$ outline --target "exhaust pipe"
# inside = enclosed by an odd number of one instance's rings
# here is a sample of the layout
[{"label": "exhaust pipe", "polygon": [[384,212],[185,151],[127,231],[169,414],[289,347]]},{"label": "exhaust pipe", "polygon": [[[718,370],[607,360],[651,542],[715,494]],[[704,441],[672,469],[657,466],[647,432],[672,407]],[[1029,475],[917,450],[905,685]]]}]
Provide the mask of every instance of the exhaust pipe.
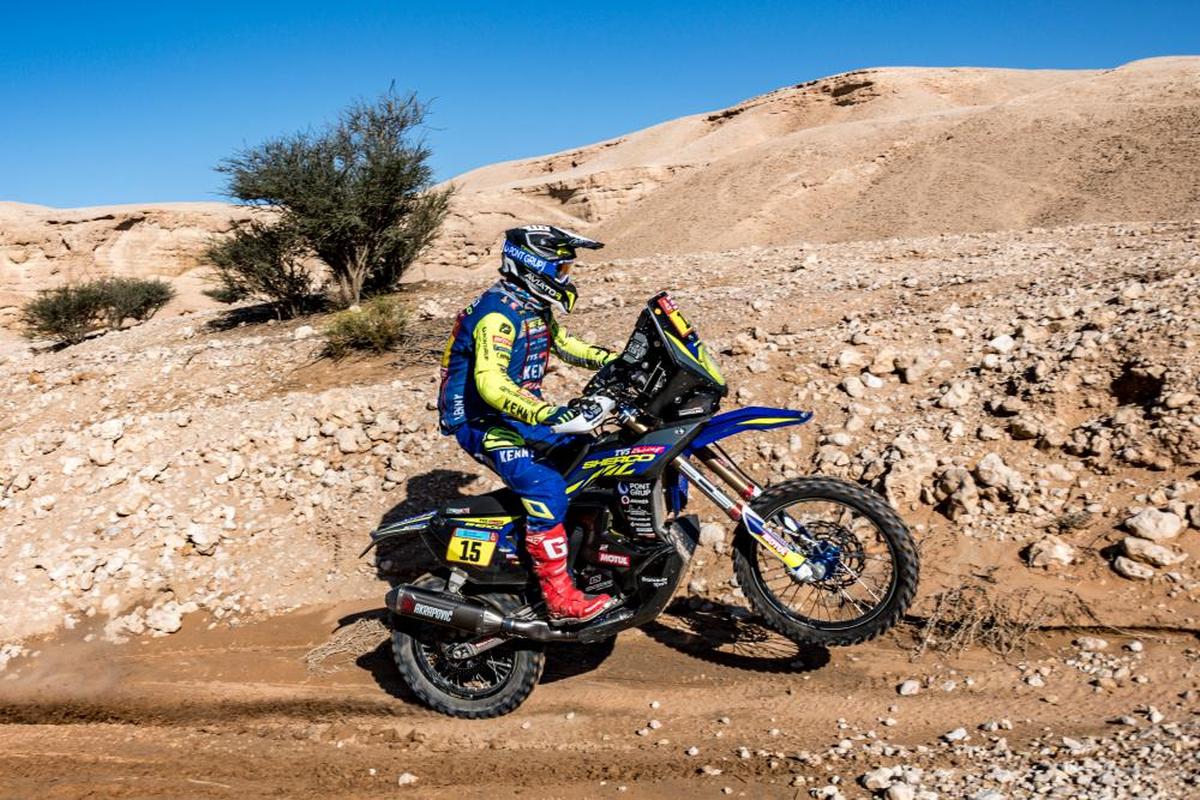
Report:
[{"label": "exhaust pipe", "polygon": [[578,632],[565,631],[550,627],[546,621],[521,619],[503,615],[479,604],[408,585],[400,585],[389,591],[386,600],[387,607],[397,615],[456,629],[481,636],[496,634],[522,637],[537,641],[561,641],[578,639]]}]

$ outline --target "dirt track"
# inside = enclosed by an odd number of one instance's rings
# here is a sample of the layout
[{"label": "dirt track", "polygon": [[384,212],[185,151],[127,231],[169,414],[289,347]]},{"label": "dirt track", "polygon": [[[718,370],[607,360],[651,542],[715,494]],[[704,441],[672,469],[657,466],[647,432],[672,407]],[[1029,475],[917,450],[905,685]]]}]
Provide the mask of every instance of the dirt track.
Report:
[{"label": "dirt track", "polygon": [[[1112,731],[1106,720],[1150,703],[1185,722],[1195,702],[1180,702],[1179,689],[1198,685],[1191,637],[1148,638],[1143,670],[1150,682],[1096,694],[1085,675],[1057,661],[1044,689],[1025,685],[1013,664],[979,650],[948,660],[929,655],[912,664],[900,635],[848,651],[801,651],[777,638],[759,642],[760,629],[717,613],[680,612],[644,629],[623,634],[613,648],[559,650],[550,661],[542,684],[519,712],[498,720],[467,722],[434,715],[408,701],[383,648],[356,659],[325,661],[336,670],[315,676],[306,670],[304,654],[371,604],[311,610],[237,629],[187,630],[173,637],[123,646],[62,642],[17,667],[0,696],[0,797],[383,797],[403,793],[425,797],[609,797],[622,791],[637,797],[714,796],[807,797],[807,788],[789,785],[797,774],[819,787],[840,771],[848,795],[863,791],[847,783],[878,763],[804,765],[794,757],[800,751],[823,753],[840,740],[868,730],[899,746],[931,745],[928,764],[953,766],[959,759],[936,740],[957,725],[971,730],[992,719],[1011,718],[1015,728],[1006,736],[1016,750],[1033,737],[1080,737]],[[1075,650],[1062,633],[1038,641],[1027,655],[1030,662]],[[908,677],[932,678],[934,685],[915,697],[898,697],[895,684]],[[419,778],[413,787],[397,787],[398,776],[408,771]],[[651,719],[662,720],[661,728],[637,735]],[[704,640],[689,633],[699,623],[709,632]],[[943,681],[958,682],[953,692],[941,688]],[[721,775],[704,775],[704,766],[722,770]]]}]

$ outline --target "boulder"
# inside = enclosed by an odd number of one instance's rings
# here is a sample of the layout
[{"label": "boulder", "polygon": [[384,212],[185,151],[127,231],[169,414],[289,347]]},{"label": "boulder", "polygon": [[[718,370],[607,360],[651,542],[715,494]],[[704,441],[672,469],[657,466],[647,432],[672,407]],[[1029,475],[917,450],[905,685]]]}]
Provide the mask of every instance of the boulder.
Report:
[{"label": "boulder", "polygon": [[973,395],[973,393],[970,385],[962,381],[956,382],[950,384],[936,402],[937,407],[947,409],[957,409],[969,402]]},{"label": "boulder", "polygon": [[1024,491],[1025,481],[1019,472],[1005,464],[1003,460],[999,454],[992,452],[984,456],[977,465],[975,469],[975,476],[981,485],[1000,489],[1012,496]]},{"label": "boulder", "polygon": [[1164,512],[1154,508],[1147,508],[1124,521],[1124,527],[1136,536],[1156,542],[1159,542],[1176,538],[1184,528],[1184,520],[1178,515],[1171,512]]},{"label": "boulder", "polygon": [[1028,550],[1027,557],[1030,566],[1046,568],[1069,565],[1074,561],[1075,555],[1074,548],[1059,537],[1054,535],[1048,535],[1031,545]]},{"label": "boulder", "polygon": [[1152,567],[1132,560],[1123,556],[1117,556],[1112,563],[1113,568],[1116,572],[1124,577],[1134,580],[1147,580],[1153,578],[1156,573]]},{"label": "boulder", "polygon": [[935,485],[935,496],[940,504],[939,510],[953,521],[979,512],[979,496],[976,484],[969,471],[960,467],[950,467],[940,474]]},{"label": "boulder", "polygon": [[1128,558],[1157,567],[1168,567],[1182,562],[1188,558],[1187,554],[1181,551],[1161,545],[1144,538],[1132,536],[1124,537],[1122,545],[1125,554]]}]

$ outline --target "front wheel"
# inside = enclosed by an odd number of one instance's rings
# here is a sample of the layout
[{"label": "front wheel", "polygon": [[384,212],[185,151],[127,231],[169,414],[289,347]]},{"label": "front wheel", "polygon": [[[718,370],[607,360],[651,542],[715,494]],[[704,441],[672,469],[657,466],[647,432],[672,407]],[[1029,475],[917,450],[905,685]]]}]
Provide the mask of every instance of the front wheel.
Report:
[{"label": "front wheel", "polygon": [[[515,639],[469,659],[452,659],[449,654],[451,647],[471,636],[446,627],[393,617],[392,649],[395,663],[406,684],[418,698],[432,709],[451,716],[475,719],[499,716],[513,711],[526,700],[536,685],[544,667],[544,652],[534,643]],[[473,598],[504,614],[521,606],[520,599],[511,595],[489,593]],[[433,591],[445,589],[445,580],[427,574],[414,582],[415,586]]]},{"label": "front wheel", "polygon": [[911,535],[900,517],[880,496],[856,484],[832,478],[811,477],[792,480],[767,488],[751,506],[774,532],[792,541],[808,558],[826,569],[820,581],[800,582],[742,526],[735,539],[735,573],[746,598],[770,628],[797,642],[830,645],[852,645],[872,639],[894,626],[909,608],[918,586],[919,558]]}]

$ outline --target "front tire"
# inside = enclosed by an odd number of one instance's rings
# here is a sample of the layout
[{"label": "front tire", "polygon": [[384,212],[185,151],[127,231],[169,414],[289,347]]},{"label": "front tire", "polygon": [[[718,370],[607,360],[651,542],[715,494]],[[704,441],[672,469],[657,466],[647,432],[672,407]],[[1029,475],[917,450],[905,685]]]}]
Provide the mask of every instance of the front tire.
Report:
[{"label": "front tire", "polygon": [[[913,539],[902,519],[880,496],[856,484],[833,478],[812,477],[792,480],[767,488],[752,504],[753,510],[770,523],[773,517],[780,523],[784,512],[804,526],[809,534],[837,548],[839,555],[833,568],[820,582],[795,583],[781,564],[741,526],[735,538],[735,573],[744,595],[768,627],[796,642],[837,646],[857,644],[875,638],[895,625],[911,605],[918,585],[919,559]],[[870,569],[873,578],[886,558],[891,572],[870,586],[863,579]],[[837,521],[824,520],[815,512],[824,508],[833,509]],[[788,535],[784,524],[774,524],[771,528],[782,535]]]},{"label": "front tire", "polygon": [[[404,681],[417,698],[435,711],[455,717],[473,719],[496,717],[512,712],[526,700],[537,684],[544,666],[544,652],[534,643],[515,639],[471,659],[452,661],[445,652],[447,647],[471,636],[450,628],[393,616],[392,650],[395,663]],[[505,614],[521,606],[520,599],[512,595],[492,593],[473,598]],[[444,591],[445,580],[426,574],[412,585],[433,591]]]}]

